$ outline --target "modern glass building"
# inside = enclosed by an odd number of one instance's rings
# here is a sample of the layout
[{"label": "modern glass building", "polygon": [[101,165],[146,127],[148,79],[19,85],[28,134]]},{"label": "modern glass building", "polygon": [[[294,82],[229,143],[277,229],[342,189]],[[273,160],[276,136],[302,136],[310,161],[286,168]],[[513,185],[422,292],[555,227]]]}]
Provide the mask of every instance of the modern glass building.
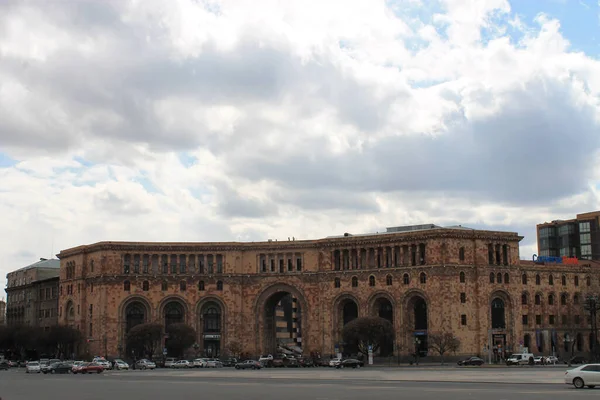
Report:
[{"label": "modern glass building", "polygon": [[556,220],[551,222],[547,222],[537,225],[538,256],[563,257],[576,257],[580,259],[596,260],[600,260],[600,237],[599,233],[600,219],[600,211],[578,214],[575,219],[567,220]]}]

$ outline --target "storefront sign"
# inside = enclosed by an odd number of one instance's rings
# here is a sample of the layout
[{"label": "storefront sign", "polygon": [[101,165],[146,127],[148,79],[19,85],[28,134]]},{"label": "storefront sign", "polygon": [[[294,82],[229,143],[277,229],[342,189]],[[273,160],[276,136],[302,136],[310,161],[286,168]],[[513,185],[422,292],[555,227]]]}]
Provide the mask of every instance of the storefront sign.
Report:
[{"label": "storefront sign", "polygon": [[219,340],[221,335],[217,334],[205,334],[204,337],[205,340]]},{"label": "storefront sign", "polygon": [[535,253],[533,256],[533,261],[539,263],[552,263],[559,264],[574,265],[578,265],[578,259],[575,257],[568,257],[564,256],[560,257],[548,256],[540,256],[538,257]]}]

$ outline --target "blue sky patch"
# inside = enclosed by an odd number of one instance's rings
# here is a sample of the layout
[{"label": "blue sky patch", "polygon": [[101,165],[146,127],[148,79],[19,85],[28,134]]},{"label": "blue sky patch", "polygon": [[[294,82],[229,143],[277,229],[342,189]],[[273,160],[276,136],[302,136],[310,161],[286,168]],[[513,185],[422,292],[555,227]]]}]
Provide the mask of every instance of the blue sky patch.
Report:
[{"label": "blue sky patch", "polygon": [[0,168],[8,168],[13,166],[17,164],[19,162],[6,154],[1,152],[0,153]]}]

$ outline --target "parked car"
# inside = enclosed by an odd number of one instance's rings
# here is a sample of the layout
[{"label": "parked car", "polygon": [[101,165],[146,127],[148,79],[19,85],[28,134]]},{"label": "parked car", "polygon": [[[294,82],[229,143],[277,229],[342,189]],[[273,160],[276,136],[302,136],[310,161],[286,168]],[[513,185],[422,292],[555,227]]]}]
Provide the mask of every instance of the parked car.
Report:
[{"label": "parked car", "polygon": [[178,361],[174,358],[166,358],[164,365],[165,368],[171,368],[172,365]]},{"label": "parked car", "polygon": [[195,368],[203,368],[207,367],[208,361],[207,359],[203,358],[199,358],[194,360],[193,359],[192,366]]},{"label": "parked car", "polygon": [[546,363],[549,364],[555,364],[559,362],[559,359],[555,356],[550,356],[546,357]]},{"label": "parked car", "polygon": [[189,368],[192,366],[189,361],[185,360],[179,360],[171,365],[171,368],[177,368],[175,369],[185,368]]},{"label": "parked car", "polygon": [[572,384],[575,388],[580,389],[586,386],[593,389],[596,385],[600,385],[600,364],[586,364],[566,371],[564,379],[565,384]]},{"label": "parked car", "polygon": [[209,368],[222,368],[223,366],[222,362],[218,359],[209,359],[208,358],[206,367]]},{"label": "parked car", "polygon": [[49,371],[52,364],[58,363],[62,361],[58,359],[51,359],[43,362],[40,362],[40,368],[41,372],[45,373]]},{"label": "parked car", "polygon": [[233,367],[239,362],[237,358],[228,358],[222,362],[224,367]]},{"label": "parked car", "polygon": [[74,366],[70,363],[64,362],[56,362],[58,363],[54,363],[50,364],[50,367],[43,371],[41,371],[45,374],[49,373],[54,374],[67,374],[72,372],[72,367]]},{"label": "parked car", "polygon": [[480,366],[484,364],[485,362],[484,360],[478,357],[472,357],[456,362],[460,366]]},{"label": "parked car", "polygon": [[124,361],[120,359],[115,359],[113,363],[113,368],[117,370],[128,370],[129,368],[129,364]]},{"label": "parked car", "polygon": [[104,367],[98,363],[92,362],[89,363],[87,362],[73,367],[72,371],[74,374],[101,373],[104,371]]},{"label": "parked car", "polygon": [[235,364],[235,369],[254,369],[254,370],[262,368],[262,364],[258,361],[252,360],[247,360],[240,363]]},{"label": "parked car", "polygon": [[335,367],[339,364],[341,363],[342,359],[340,358],[334,358],[329,361],[329,366],[331,367]]},{"label": "parked car", "polygon": [[147,359],[139,359],[135,364],[136,369],[139,369],[144,370],[149,369],[153,370],[154,369],[157,367],[155,363]]},{"label": "parked car", "polygon": [[300,366],[303,367],[312,367],[316,366],[314,362],[311,358],[299,358],[298,361]]},{"label": "parked car", "polygon": [[534,362],[534,355],[531,353],[524,353],[520,354],[514,354],[509,357],[506,361],[506,365],[522,365],[533,364]]},{"label": "parked car", "polygon": [[27,363],[25,369],[26,369],[26,373],[40,373],[41,371],[41,367],[39,362],[37,361],[31,361]]},{"label": "parked car", "polygon": [[9,370],[10,366],[9,362],[5,360],[1,360],[3,361],[0,361],[0,370]]},{"label": "parked car", "polygon": [[363,367],[364,366],[364,362],[356,359],[346,359],[344,360],[343,360],[335,366],[337,369],[346,368],[354,368],[354,369]]}]

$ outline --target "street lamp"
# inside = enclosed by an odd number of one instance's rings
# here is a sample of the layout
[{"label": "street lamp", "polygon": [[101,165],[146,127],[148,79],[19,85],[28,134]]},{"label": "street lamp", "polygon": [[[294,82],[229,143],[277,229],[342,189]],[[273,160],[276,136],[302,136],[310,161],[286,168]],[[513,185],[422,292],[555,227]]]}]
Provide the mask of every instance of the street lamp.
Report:
[{"label": "street lamp", "polygon": [[417,366],[418,364],[419,356],[419,352],[421,341],[418,337],[416,337],[414,338],[415,350],[415,360]]},{"label": "street lamp", "polygon": [[[568,349],[571,347],[570,343],[572,343],[574,339],[570,337],[571,336],[567,333],[565,333],[564,338],[565,347]],[[572,357],[567,354],[568,358],[569,356],[568,363],[569,368],[571,365],[571,359]]]},{"label": "street lamp", "polygon": [[598,357],[598,353],[597,344],[598,340],[597,335],[597,324],[596,317],[597,313],[600,309],[600,303],[598,295],[587,294],[585,302],[584,309],[590,313],[591,323],[592,342],[591,343],[592,360],[597,361]]}]

